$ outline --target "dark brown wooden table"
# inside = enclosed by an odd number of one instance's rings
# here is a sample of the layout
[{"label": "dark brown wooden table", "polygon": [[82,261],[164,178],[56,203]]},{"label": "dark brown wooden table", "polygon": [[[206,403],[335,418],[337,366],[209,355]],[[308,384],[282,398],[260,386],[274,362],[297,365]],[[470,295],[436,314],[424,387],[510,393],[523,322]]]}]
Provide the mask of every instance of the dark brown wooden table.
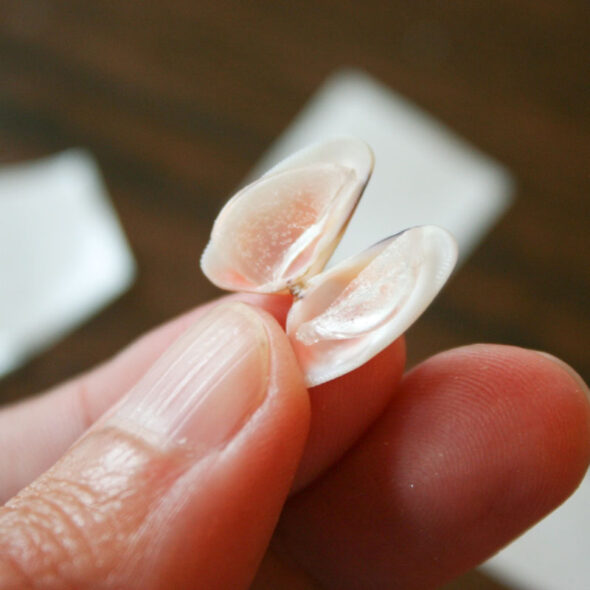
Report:
[{"label": "dark brown wooden table", "polygon": [[[108,357],[145,330],[217,294],[196,267],[216,212],[272,140],[276,137],[330,72],[343,65],[361,67],[433,114],[510,168],[518,181],[517,202],[408,336],[411,363],[443,348],[479,341],[501,342],[546,350],[563,357],[589,379],[590,287],[590,153],[588,72],[590,6],[585,0],[554,2],[535,0],[484,2],[327,1],[267,2],[154,0],[115,1],[0,0],[0,162],[5,163],[41,156],[71,146],[86,146],[96,155],[139,264],[140,276],[130,292],[58,345],[0,383],[0,403],[18,399],[49,386]],[[468,575],[449,588],[500,588],[477,574]]]}]

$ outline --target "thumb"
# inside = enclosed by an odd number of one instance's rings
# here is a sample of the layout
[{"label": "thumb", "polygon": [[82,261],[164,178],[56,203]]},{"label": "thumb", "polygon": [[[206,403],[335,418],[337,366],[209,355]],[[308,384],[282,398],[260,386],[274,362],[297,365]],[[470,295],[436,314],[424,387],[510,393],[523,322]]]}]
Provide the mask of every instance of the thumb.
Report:
[{"label": "thumb", "polygon": [[270,316],[239,302],[218,306],[177,340],[115,408],[70,449],[57,464],[0,509],[0,589],[11,588],[195,588],[234,588],[247,587],[265,550],[293,478],[306,437],[309,418],[308,396],[285,334]]}]

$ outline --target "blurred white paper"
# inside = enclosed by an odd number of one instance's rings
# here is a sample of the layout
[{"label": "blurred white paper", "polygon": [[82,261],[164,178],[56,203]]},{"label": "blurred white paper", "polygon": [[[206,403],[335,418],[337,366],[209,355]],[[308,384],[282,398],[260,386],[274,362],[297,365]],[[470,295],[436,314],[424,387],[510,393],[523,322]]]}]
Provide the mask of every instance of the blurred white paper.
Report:
[{"label": "blurred white paper", "polygon": [[477,243],[509,205],[512,186],[511,178],[506,169],[453,134],[438,121],[364,74],[356,71],[344,71],[329,78],[256,166],[249,179],[254,178],[291,153],[311,143],[335,136],[352,135],[365,140],[374,150],[376,161],[373,175],[341,243],[335,252],[330,264],[357,253],[376,242],[401,230],[415,225],[432,224],[442,226],[454,234],[459,244],[460,260],[464,260]]},{"label": "blurred white paper", "polygon": [[104,306],[128,287],[134,276],[134,261],[93,159],[82,150],[69,150],[60,154],[34,162],[0,168],[0,375],[11,370],[76,326]]}]

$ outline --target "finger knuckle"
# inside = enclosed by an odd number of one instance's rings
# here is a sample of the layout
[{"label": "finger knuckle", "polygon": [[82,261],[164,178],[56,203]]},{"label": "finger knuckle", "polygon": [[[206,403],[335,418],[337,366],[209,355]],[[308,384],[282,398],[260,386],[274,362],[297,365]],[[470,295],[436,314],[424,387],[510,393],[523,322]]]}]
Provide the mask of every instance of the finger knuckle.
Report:
[{"label": "finger knuckle", "polygon": [[0,514],[1,554],[5,571],[10,571],[12,576],[18,575],[25,581],[35,581],[23,587],[74,587],[73,579],[75,571],[95,571],[100,568],[100,561],[93,550],[94,542],[88,538],[87,526],[93,515],[90,508],[94,495],[92,491],[72,482],[47,477],[27,489],[26,493],[10,501]]},{"label": "finger knuckle", "polygon": [[[147,541],[138,533],[155,504],[174,479],[184,470],[185,457],[162,453],[142,440],[116,429],[103,429],[81,439],[66,456],[51,469],[0,509],[0,588],[56,588],[63,589],[84,587],[84,581],[95,579],[108,580],[107,587],[120,587],[122,578],[129,580],[131,555],[135,546]],[[19,583],[2,585],[3,574],[7,580],[18,579]]]}]

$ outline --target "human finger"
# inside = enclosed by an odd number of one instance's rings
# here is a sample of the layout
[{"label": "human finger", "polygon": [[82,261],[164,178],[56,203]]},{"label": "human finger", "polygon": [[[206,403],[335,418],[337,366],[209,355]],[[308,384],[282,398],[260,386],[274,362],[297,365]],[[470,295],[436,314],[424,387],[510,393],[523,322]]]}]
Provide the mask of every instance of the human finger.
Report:
[{"label": "human finger", "polygon": [[309,414],[308,393],[285,334],[269,315],[239,303],[220,305],[181,336],[128,394],[84,436],[57,464],[0,509],[0,588],[88,588],[92,587],[117,588],[234,588],[247,587],[265,550],[293,478],[307,433]]},{"label": "human finger", "polygon": [[263,308],[284,324],[284,319],[291,303],[290,297],[241,294],[231,295],[198,307],[150,331],[128,346],[115,356],[91,370],[30,399],[0,409],[0,448],[4,449],[0,456],[0,504],[7,500],[57,461],[70,445],[133,386],[174,340],[194,322],[213,307],[224,301],[241,301]]},{"label": "human finger", "polygon": [[480,345],[449,351],[429,359],[408,374],[384,414],[359,444],[320,480],[290,500],[285,509],[275,546],[292,563],[296,563],[323,587],[343,589],[399,588],[410,589],[435,588],[484,560],[564,501],[574,490],[586,471],[590,457],[590,409],[586,387],[560,362],[538,353],[512,347]]}]

